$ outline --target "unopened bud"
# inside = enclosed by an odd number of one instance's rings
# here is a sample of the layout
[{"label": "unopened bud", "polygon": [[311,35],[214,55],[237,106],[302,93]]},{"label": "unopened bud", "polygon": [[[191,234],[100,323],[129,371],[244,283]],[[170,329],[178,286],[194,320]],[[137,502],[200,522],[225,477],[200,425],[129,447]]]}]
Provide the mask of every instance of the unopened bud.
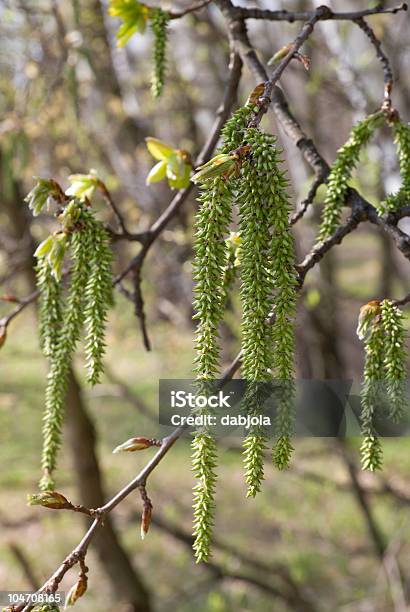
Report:
[{"label": "unopened bud", "polygon": [[208,162],[202,165],[197,168],[195,174],[191,177],[191,181],[196,184],[221,175],[229,176],[235,168],[237,158],[231,154],[218,154]]},{"label": "unopened bud", "polygon": [[32,506],[37,505],[53,509],[67,509],[72,507],[72,503],[68,501],[66,497],[59,493],[55,491],[47,491],[32,495],[28,495],[28,505]]},{"label": "unopened bud", "polygon": [[248,106],[255,106],[260,98],[264,92],[265,88],[265,82],[262,82],[255,87],[250,94],[246,102],[247,107]]},{"label": "unopened bud", "polygon": [[7,328],[5,325],[1,325],[3,326],[0,326],[0,348],[3,346],[6,340],[7,336]]},{"label": "unopened bud", "polygon": [[153,439],[149,439],[145,437],[135,437],[128,440],[114,449],[113,452],[115,454],[122,452],[131,452],[143,450],[152,446],[157,446],[161,443],[157,440]]},{"label": "unopened bud", "polygon": [[141,539],[144,540],[149,530],[150,524],[151,524],[152,512],[152,506],[151,502],[148,501],[144,503],[144,505],[141,520]]},{"label": "unopened bud", "polygon": [[82,574],[76,584],[74,584],[68,592],[65,605],[65,609],[70,606],[73,606],[80,597],[82,597],[87,590],[87,576],[84,574]]},{"label": "unopened bud", "polygon": [[276,63],[288,55],[288,54],[291,50],[293,46],[293,43],[289,43],[281,48],[270,58],[268,62],[268,66],[270,66]]},{"label": "unopened bud", "polygon": [[376,300],[372,300],[360,308],[360,311],[358,320],[357,335],[360,340],[365,339],[375,318],[380,314],[380,302]]},{"label": "unopened bud", "polygon": [[308,71],[310,70],[311,61],[310,57],[304,54],[298,52],[298,53],[295,54],[296,59],[300,61],[307,72]]}]

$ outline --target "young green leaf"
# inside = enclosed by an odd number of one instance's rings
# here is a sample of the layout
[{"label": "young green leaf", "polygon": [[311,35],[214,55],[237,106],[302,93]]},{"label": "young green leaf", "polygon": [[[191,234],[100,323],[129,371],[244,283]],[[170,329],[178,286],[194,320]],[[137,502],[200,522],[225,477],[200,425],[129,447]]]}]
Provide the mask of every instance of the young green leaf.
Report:
[{"label": "young green leaf", "polygon": [[34,257],[40,258],[42,257],[46,257],[50,252],[53,246],[54,242],[54,237],[50,235],[39,245],[34,253]]},{"label": "young green leaf", "polygon": [[156,160],[163,161],[163,160],[167,161],[170,156],[175,154],[176,152],[175,148],[161,140],[153,137],[148,137],[145,139],[146,143],[147,149]]},{"label": "young green leaf", "polygon": [[150,16],[151,9],[137,0],[109,0],[109,7],[108,11],[111,16],[120,18],[123,22],[116,35],[118,46],[124,46],[136,32],[143,34],[145,31],[147,22]]},{"label": "young green leaf", "polygon": [[98,177],[95,171],[91,170],[89,174],[73,174],[68,177],[71,184],[69,188],[65,192],[67,196],[78,198],[80,201],[84,201],[86,199],[91,200],[93,196],[98,185]]},{"label": "young green leaf", "polygon": [[152,168],[146,178],[146,185],[148,185],[159,182],[165,178],[166,178],[167,167],[167,163],[164,159],[164,161],[160,161],[154,166]]},{"label": "young green leaf", "polygon": [[37,183],[25,198],[25,200],[28,204],[31,211],[32,209],[33,216],[37,216],[41,213],[43,208],[47,204],[49,199],[56,195],[56,183],[50,179],[44,179],[36,176]]}]

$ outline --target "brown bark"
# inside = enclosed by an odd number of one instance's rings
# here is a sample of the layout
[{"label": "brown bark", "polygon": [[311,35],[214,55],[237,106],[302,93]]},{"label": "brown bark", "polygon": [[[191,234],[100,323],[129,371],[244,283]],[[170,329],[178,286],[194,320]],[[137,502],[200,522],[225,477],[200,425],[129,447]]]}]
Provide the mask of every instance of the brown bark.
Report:
[{"label": "brown bark", "polygon": [[[95,449],[96,438],[94,426],[86,408],[81,394],[81,390],[73,372],[71,372],[67,397],[66,430],[72,456],[80,499],[82,504],[88,507],[95,508],[103,505],[105,498],[101,473]],[[102,564],[104,570],[109,577],[116,601],[115,609],[124,612],[149,612],[151,608],[149,593],[147,589],[133,567],[130,560],[120,543],[112,525],[111,517],[107,516],[104,522],[104,527],[93,541],[93,546]],[[122,606],[118,602],[124,602]]]}]

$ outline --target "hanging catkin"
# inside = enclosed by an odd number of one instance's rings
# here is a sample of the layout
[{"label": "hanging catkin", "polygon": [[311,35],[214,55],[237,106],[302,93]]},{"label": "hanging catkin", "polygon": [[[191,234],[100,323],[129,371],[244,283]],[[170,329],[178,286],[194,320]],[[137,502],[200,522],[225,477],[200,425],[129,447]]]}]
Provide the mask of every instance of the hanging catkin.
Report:
[{"label": "hanging catkin", "polygon": [[[249,160],[244,163],[238,195],[242,244],[241,251],[241,298],[243,310],[242,335],[243,369],[244,378],[251,381],[263,381],[273,377],[282,380],[282,393],[278,399],[275,426],[277,437],[273,458],[277,467],[282,469],[288,465],[292,448],[290,441],[293,426],[294,328],[293,320],[295,312],[296,288],[295,257],[293,239],[289,224],[290,205],[286,191],[287,181],[279,166],[281,162],[275,138],[253,128],[246,131],[245,140],[250,146]],[[248,436],[245,441],[245,464],[248,495],[253,496],[260,490],[263,473],[263,453],[266,447],[266,440],[262,434],[257,436]]]},{"label": "hanging catkin", "polygon": [[[39,486],[44,490],[54,490],[53,474],[57,464],[57,456],[60,445],[69,370],[74,352],[81,335],[82,327],[86,323],[85,349],[89,383],[96,384],[102,371],[105,348],[104,336],[107,311],[112,301],[112,282],[111,263],[112,257],[108,236],[102,224],[96,220],[92,211],[84,202],[74,198],[65,202],[64,211],[57,217],[63,229],[49,237],[36,249],[37,265],[37,279],[40,295],[39,323],[41,346],[45,355],[49,360],[43,424],[43,445],[42,460],[43,476]],[[56,183],[41,179],[26,199],[34,211],[41,211],[49,197],[60,197],[62,192]],[[72,263],[66,298],[63,293],[62,278],[62,267],[65,256],[69,250]]]},{"label": "hanging catkin", "polygon": [[86,330],[85,342],[86,364],[88,372],[87,381],[94,386],[99,380],[104,368],[103,359],[105,352],[105,327],[108,310],[112,302],[112,291],[113,287],[111,271],[112,259],[112,252],[109,246],[109,238],[104,228],[90,216],[88,220],[89,228],[89,235],[93,242],[93,247],[89,263],[89,277],[85,289],[85,310],[84,314]]},{"label": "hanging catkin", "polygon": [[359,337],[364,338],[365,360],[361,398],[361,425],[363,440],[361,447],[361,459],[363,469],[375,471],[382,467],[382,450],[380,442],[374,427],[374,421],[377,404],[381,395],[382,381],[384,375],[383,358],[384,335],[380,319],[380,307],[378,302],[372,302],[365,306],[361,313],[361,318],[367,318],[368,322],[364,331]]},{"label": "hanging catkin", "polygon": [[275,377],[281,381],[281,388],[278,400],[277,409],[276,426],[277,440],[273,453],[273,462],[279,470],[288,467],[292,451],[291,438],[293,431],[293,416],[295,392],[294,380],[295,374],[295,366],[294,362],[295,346],[294,320],[296,307],[297,281],[295,267],[295,252],[293,236],[290,229],[289,218],[291,208],[286,189],[287,181],[282,173],[278,172],[272,188],[276,195],[274,207],[272,211],[272,221],[274,229],[272,244],[272,261],[273,283],[275,289],[272,334],[274,345],[273,369]]},{"label": "hanging catkin", "polygon": [[394,134],[394,141],[396,145],[399,162],[400,174],[402,183],[398,192],[388,195],[385,201],[380,203],[377,207],[380,214],[396,211],[408,203],[410,198],[410,125],[398,119],[393,122],[392,127]]},{"label": "hanging catkin", "polygon": [[151,90],[154,97],[157,98],[161,96],[163,90],[166,67],[167,28],[169,23],[169,14],[160,8],[151,9],[150,17],[151,21],[151,26],[154,37],[153,62],[153,71],[151,79]]},{"label": "hanging catkin", "polygon": [[[224,293],[224,281],[226,268],[229,263],[229,252],[226,242],[231,220],[232,198],[232,182],[219,176],[215,178],[205,179],[201,187],[200,206],[196,219],[194,268],[195,290],[194,308],[196,312],[195,317],[197,321],[195,370],[200,390],[204,390],[205,382],[216,378],[219,373],[219,349],[218,326],[222,317],[225,298]],[[216,480],[217,450],[215,442],[211,434],[205,430],[195,434],[192,444],[193,460],[193,469],[196,479],[194,490],[194,516],[193,533],[195,538],[194,549],[197,562],[209,559],[214,512],[214,493]],[[242,140],[242,135],[251,111],[245,107],[238,110],[227,123],[222,131],[223,143],[220,153],[224,154],[238,147]]]},{"label": "hanging catkin", "polygon": [[[359,338],[364,339],[365,353],[365,364],[361,397],[362,409],[362,432],[365,437],[361,448],[363,469],[374,471],[381,468],[382,462],[382,449],[374,427],[374,419],[376,415],[376,407],[382,406],[383,410],[380,416],[388,417],[397,423],[403,418],[407,405],[405,389],[406,373],[406,353],[405,349],[406,333],[403,323],[403,315],[399,308],[388,299],[381,302],[376,301],[370,302],[363,307],[360,312],[358,332]],[[388,412],[386,415],[386,403],[386,399],[388,404]]]},{"label": "hanging catkin", "polygon": [[410,125],[399,120],[399,121],[394,122],[393,126],[395,137],[395,142],[397,146],[400,170],[402,181],[402,189],[407,198],[410,194]]},{"label": "hanging catkin", "polygon": [[327,185],[327,194],[324,205],[322,216],[322,220],[319,232],[318,241],[320,242],[330,237],[340,224],[342,209],[344,205],[351,176],[354,169],[358,161],[362,148],[367,144],[377,127],[383,122],[384,116],[381,111],[369,116],[354,126],[348,140],[339,150],[330,172]]},{"label": "hanging catkin", "polygon": [[389,300],[384,300],[381,304],[381,325],[384,335],[384,342],[381,351],[383,358],[383,364],[385,375],[385,381],[391,417],[396,423],[403,418],[407,406],[407,402],[405,390],[405,383],[407,375],[405,342],[406,344],[406,333],[403,321],[403,312]]},{"label": "hanging catkin", "polygon": [[[245,400],[247,413],[261,414],[258,398],[257,385],[272,377],[273,354],[272,328],[267,320],[272,309],[273,287],[271,250],[272,236],[272,208],[275,204],[275,198],[271,188],[273,176],[277,173],[277,155],[273,145],[273,139],[253,128],[245,132],[245,141],[251,147],[249,158],[243,165],[237,198],[240,220],[239,224],[242,242],[240,271],[241,277],[242,331],[242,374],[248,385]],[[249,433],[244,441],[244,455],[245,479],[248,486],[247,495],[253,497],[260,490],[264,476],[263,459],[267,438],[262,431]]]},{"label": "hanging catkin", "polygon": [[57,344],[62,318],[63,306],[61,282],[54,278],[49,261],[43,259],[39,259],[36,266],[37,280],[37,285],[40,291],[39,310],[39,328],[40,344],[43,352],[46,357],[50,357],[55,351]]},{"label": "hanging catkin", "polygon": [[88,255],[93,243],[89,242],[87,233],[79,232],[73,232],[70,243],[73,262],[69,294],[56,346],[50,357],[50,366],[47,381],[45,400],[45,410],[43,420],[43,445],[42,460],[43,476],[39,486],[44,490],[51,490],[55,487],[53,476],[57,463],[57,456],[61,443],[61,433],[64,416],[64,404],[66,395],[68,375],[72,356],[80,336],[81,329],[84,319],[84,289],[87,281],[89,269],[88,264]]}]

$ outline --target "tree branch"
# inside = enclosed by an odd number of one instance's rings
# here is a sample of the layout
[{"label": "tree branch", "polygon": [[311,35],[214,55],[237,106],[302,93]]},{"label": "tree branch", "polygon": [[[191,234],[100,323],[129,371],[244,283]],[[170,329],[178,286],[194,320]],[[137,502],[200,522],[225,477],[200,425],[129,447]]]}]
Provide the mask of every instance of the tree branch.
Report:
[{"label": "tree branch", "polygon": [[[96,534],[103,524],[104,517],[110,512],[126,497],[141,486],[145,486],[148,477],[162,460],[185,429],[181,427],[177,429],[163,440],[160,448],[154,456],[141,471],[141,472],[102,507],[94,510],[96,517],[88,530],[78,545],[73,549],[54,573],[42,586],[38,592],[54,593],[57,589],[63,578],[68,571],[81,560],[85,558],[89,546]],[[22,604],[14,608],[16,612],[29,612],[35,606]]]},{"label": "tree branch", "polygon": [[178,19],[183,17],[188,14],[199,10],[205,7],[210,4],[213,0],[203,0],[203,1],[189,7],[183,10],[178,12],[170,11],[168,13],[170,19]]},{"label": "tree branch", "polygon": [[327,16],[331,10],[325,6],[319,6],[312,16],[303,27],[299,34],[289,48],[289,51],[274,70],[270,78],[265,83],[265,87],[264,92],[258,102],[259,109],[250,123],[250,127],[257,127],[263,116],[267,111],[272,101],[272,95],[276,84],[289,64],[303,44],[313,32],[316,23]]},{"label": "tree branch", "polygon": [[366,35],[375,49],[377,57],[382,65],[384,77],[384,100],[382,108],[388,112],[392,112],[392,104],[391,95],[393,87],[393,74],[389,59],[382,49],[381,43],[376,36],[373,30],[364,19],[361,17],[354,20],[354,21]]},{"label": "tree branch", "polygon": [[[121,273],[114,279],[114,284],[118,284],[133,270],[135,285],[135,291],[134,295],[137,314],[140,320],[145,347],[149,350],[150,346],[145,321],[143,306],[143,300],[140,287],[142,266],[151,247],[163,230],[174,217],[185,202],[194,188],[191,182],[186,189],[179,191],[165,210],[145,233],[142,247],[138,254],[132,259]],[[242,61],[236,52],[232,49],[230,58],[228,79],[222,102],[217,112],[217,116],[208,138],[195,162],[195,166],[201,165],[209,159],[219,138],[220,132],[231,111],[234,104],[242,72]]]},{"label": "tree branch", "polygon": [[[237,7],[233,7],[232,13],[236,18],[245,19],[257,19],[273,21],[287,21],[291,23],[298,21],[309,21],[314,15],[315,11],[298,11],[276,10],[266,10],[255,8]],[[407,3],[403,3],[397,7],[385,8],[380,5],[373,8],[355,12],[335,12],[330,9],[327,15],[321,19],[325,20],[345,20],[349,21],[378,14],[395,14],[401,11],[406,11],[408,7]]]}]

